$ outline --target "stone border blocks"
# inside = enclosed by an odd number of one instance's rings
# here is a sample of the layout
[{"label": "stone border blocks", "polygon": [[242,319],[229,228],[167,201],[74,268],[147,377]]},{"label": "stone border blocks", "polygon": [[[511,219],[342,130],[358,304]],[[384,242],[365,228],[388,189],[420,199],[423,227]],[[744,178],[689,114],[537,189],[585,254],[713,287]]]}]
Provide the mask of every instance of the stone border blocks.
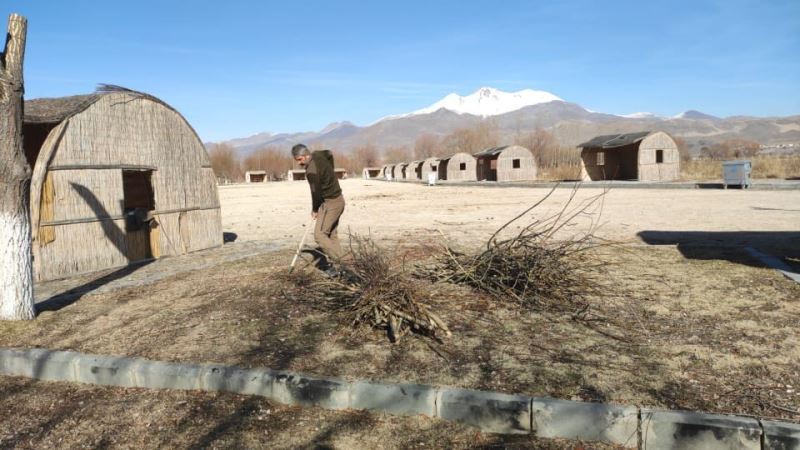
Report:
[{"label": "stone border blocks", "polygon": [[436,416],[446,420],[455,421],[475,426],[486,432],[509,434],[528,434],[531,430],[531,414],[530,407],[531,401],[530,397],[489,392],[449,388],[440,388],[437,396],[436,409]]},{"label": "stone border blocks", "polygon": [[285,404],[338,409],[352,408],[401,415],[424,415],[471,425],[490,433],[517,434],[534,434],[539,437],[597,441],[644,449],[730,449],[800,450],[800,424],[757,420],[752,418],[681,411],[661,411],[636,407],[570,401],[428,385],[378,383],[362,381],[348,382],[340,379],[316,377],[288,372],[205,364],[187,364],[39,349],[0,349],[0,375],[21,376],[42,380],[78,382],[111,386],[168,389],[221,391],[260,396]]},{"label": "stone border blocks", "polygon": [[642,448],[653,450],[681,448],[688,449],[705,449],[709,450],[746,449],[761,450],[761,428],[758,421],[751,418],[697,413],[685,411],[659,411],[647,409],[641,409]]},{"label": "stone border blocks", "polygon": [[563,438],[583,440],[608,442],[630,447],[636,445],[638,440],[638,408],[627,406],[618,406],[599,403],[588,403],[546,398],[533,398],[532,405],[533,429],[536,436],[548,438]]},{"label": "stone border blocks", "polygon": [[382,411],[395,415],[407,416],[421,414],[433,417],[436,413],[436,389],[430,386],[411,384],[384,384],[365,382],[356,382],[351,385],[350,396],[350,407],[356,409]]}]

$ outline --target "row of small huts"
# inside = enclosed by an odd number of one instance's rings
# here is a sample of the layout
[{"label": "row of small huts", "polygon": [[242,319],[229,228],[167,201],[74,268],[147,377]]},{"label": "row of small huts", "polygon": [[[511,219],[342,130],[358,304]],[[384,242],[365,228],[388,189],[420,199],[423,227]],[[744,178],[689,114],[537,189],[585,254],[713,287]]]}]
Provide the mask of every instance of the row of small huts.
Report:
[{"label": "row of small huts", "polygon": [[436,174],[437,180],[466,181],[518,181],[535,180],[537,175],[537,168],[535,160],[530,150],[520,146],[512,145],[489,148],[473,155],[464,152],[460,152],[445,158],[431,158],[404,163],[394,164],[388,164],[376,170],[370,168],[364,169],[364,178],[385,178],[389,175],[392,179],[409,180],[428,180],[429,174]]},{"label": "row of small huts", "polygon": [[[680,171],[680,158],[676,142],[666,133],[659,131],[644,131],[640,132],[598,136],[579,145],[581,149],[581,179],[587,181],[610,180],[654,181],[672,181],[678,179]],[[380,178],[402,180],[428,180],[430,174],[436,174],[437,180],[460,181],[528,181],[537,179],[537,167],[535,159],[530,150],[521,146],[513,145],[486,149],[473,155],[461,152],[445,158],[435,158],[385,165],[380,168],[364,168],[363,178]]]}]

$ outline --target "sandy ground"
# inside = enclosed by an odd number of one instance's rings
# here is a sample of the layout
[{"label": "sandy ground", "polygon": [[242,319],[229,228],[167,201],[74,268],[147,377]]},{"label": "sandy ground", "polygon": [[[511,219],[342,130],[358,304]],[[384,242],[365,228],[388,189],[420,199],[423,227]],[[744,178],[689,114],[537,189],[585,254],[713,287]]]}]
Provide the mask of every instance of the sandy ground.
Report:
[{"label": "sandy ground", "polygon": [[[351,179],[341,182],[347,205],[341,224],[341,232],[370,233],[376,240],[399,240],[411,238],[438,237],[438,229],[450,238],[464,244],[483,241],[504,222],[514,217],[549,193],[549,188],[509,187],[502,188],[447,186],[428,186],[412,183]],[[800,190],[776,191],[682,189],[612,189],[604,197],[598,235],[620,241],[636,241],[638,233],[645,231],[674,232],[800,232]],[[247,185],[224,186],[219,188],[224,230],[238,234],[239,239],[272,241],[290,246],[298,242],[309,219],[310,201],[307,182],[284,182]],[[560,209],[572,193],[571,189],[559,188],[536,211],[532,217],[543,217]],[[600,188],[581,188],[576,195],[575,205],[603,192]],[[589,225],[587,216],[582,224]]]},{"label": "sandy ground", "polygon": [[[309,196],[306,182],[227,186],[220,189],[224,232],[237,234],[237,241],[220,249],[157,261],[141,267],[43,284],[36,287],[47,307],[34,322],[0,323],[0,346],[43,347],[175,361],[210,362],[293,370],[326,376],[437,384],[571,399],[743,414],[800,422],[800,285],[753,260],[742,247],[752,245],[793,265],[800,252],[800,191],[612,190],[604,198],[599,236],[628,244],[596,250],[592,257],[601,265],[596,279],[604,294],[591,300],[595,322],[580,323],[562,315],[527,311],[494,302],[463,287],[437,286],[431,300],[455,335],[433,351],[429,343],[413,336],[391,345],[381,331],[360,330],[356,333],[320,306],[285,295],[292,288],[282,277],[309,216]],[[288,447],[387,448],[414,447],[420,441],[433,448],[506,446],[505,442],[451,425],[417,419],[380,419],[366,414],[292,410],[258,399],[201,393],[148,392],[1,379],[0,392],[0,446],[123,446],[117,438],[134,446]],[[390,250],[424,255],[443,233],[454,245],[479,246],[495,229],[546,195],[548,189],[453,187],[348,180],[342,183],[348,204],[342,227],[371,236]],[[563,206],[571,190],[558,188],[528,219],[546,216]],[[598,215],[580,215],[578,224],[564,230],[563,237],[583,231]],[[572,444],[525,441],[511,447],[565,447]],[[588,188],[577,193],[574,205],[603,191]],[[265,409],[280,411],[277,421],[259,422]],[[311,421],[317,430],[310,431],[291,424],[296,420]]]}]

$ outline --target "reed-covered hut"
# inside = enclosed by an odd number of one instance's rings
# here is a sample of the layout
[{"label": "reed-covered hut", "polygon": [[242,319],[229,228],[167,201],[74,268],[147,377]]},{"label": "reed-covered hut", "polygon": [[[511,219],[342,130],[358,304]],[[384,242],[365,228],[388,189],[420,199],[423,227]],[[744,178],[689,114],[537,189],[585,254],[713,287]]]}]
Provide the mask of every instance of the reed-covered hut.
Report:
[{"label": "reed-covered hut", "polygon": [[364,179],[372,179],[379,178],[381,173],[381,168],[373,167],[365,167],[362,172],[362,175]]},{"label": "reed-covered hut", "polygon": [[395,165],[395,167],[394,171],[395,177],[393,177],[397,180],[404,180],[406,177],[406,169],[408,165],[408,163],[402,162],[404,163],[399,163]]},{"label": "reed-covered hut", "polygon": [[477,165],[475,157],[466,152],[459,152],[447,158],[443,159],[440,165],[440,175],[443,168],[446,173],[446,180],[451,181],[477,181]]},{"label": "reed-covered hut", "polygon": [[416,160],[411,162],[410,162],[406,168],[406,178],[404,179],[411,180],[422,180],[422,164],[425,162],[420,160]]},{"label": "reed-covered hut", "polygon": [[646,181],[671,181],[679,179],[680,169],[680,157],[676,143],[667,133],[660,131],[645,131],[633,133],[599,136],[577,146],[581,148],[582,173],[581,177],[585,180],[623,180]]},{"label": "reed-covered hut", "polygon": [[204,146],[194,130],[179,112],[154,96],[115,87],[106,87],[94,94],[26,101],[23,132],[26,157],[33,170],[30,197],[35,279],[44,280],[126,265],[135,262],[168,255],[177,255],[221,245],[223,240],[216,180]]},{"label": "reed-covered hut", "polygon": [[245,171],[245,183],[262,183],[267,181],[267,175],[266,171],[260,170],[254,170],[250,171]]},{"label": "reed-covered hut", "polygon": [[427,182],[429,174],[436,174],[438,178],[438,168],[440,161],[440,159],[436,157],[430,157],[423,161],[421,168],[421,179]]},{"label": "reed-covered hut", "polygon": [[534,157],[530,150],[524,147],[516,145],[489,148],[475,154],[474,156],[477,162],[477,179],[480,181],[524,181],[535,180],[537,175],[537,166]]}]

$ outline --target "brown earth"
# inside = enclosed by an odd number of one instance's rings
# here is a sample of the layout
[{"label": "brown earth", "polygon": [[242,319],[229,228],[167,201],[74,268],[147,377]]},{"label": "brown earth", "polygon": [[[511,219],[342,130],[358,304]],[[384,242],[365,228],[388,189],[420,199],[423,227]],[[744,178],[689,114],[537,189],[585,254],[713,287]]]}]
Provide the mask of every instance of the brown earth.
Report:
[{"label": "brown earth", "polygon": [[[455,335],[441,344],[410,336],[393,345],[380,330],[351,330],[336,316],[307,301],[291,301],[285,293],[293,287],[282,279],[307,217],[309,203],[306,183],[275,183],[221,188],[224,230],[238,235],[238,241],[221,249],[175,258],[167,258],[126,273],[102,287],[54,305],[34,322],[0,323],[0,346],[55,348],[174,361],[210,362],[295,370],[319,375],[436,384],[582,400],[753,415],[800,422],[800,286],[754,260],[742,249],[747,244],[792,263],[799,255],[800,191],[615,190],[605,196],[599,235],[626,244],[596,249],[592,256],[600,266],[595,278],[605,294],[592,299],[592,322],[579,322],[562,315],[527,311],[491,300],[461,287],[438,285],[431,294],[436,309]],[[455,245],[468,249],[478,246],[498,227],[546,194],[546,189],[519,188],[437,187],[355,180],[342,183],[349,203],[342,223],[358,233],[367,233],[408,262],[431,254],[441,231]],[[13,420],[53,423],[33,431],[32,443],[67,437],[58,425],[68,419],[54,412],[38,411],[29,403],[58,397],[59,388],[107,399],[97,407],[109,409],[116,398],[147,398],[153,422],[177,421],[171,398],[225,398],[223,409],[194,431],[201,436],[210,424],[228,423],[244,403],[267,401],[199,393],[165,393],[34,383],[26,396],[16,397],[15,383],[4,379],[0,391],[7,416],[19,402],[31,409]],[[427,432],[417,419],[391,419],[407,425],[368,424],[353,427],[346,433],[394,436]],[[88,276],[38,286],[41,293],[63,291],[86,283]],[[556,211],[570,195],[569,189],[558,189],[537,212]],[[324,427],[353,413],[312,412]],[[255,240],[283,245],[284,249],[251,252]],[[461,431],[449,427],[439,435],[458,447]],[[120,419],[114,427],[137,436],[136,422]],[[561,237],[583,231],[592,220],[584,216]],[[577,192],[577,203],[601,191],[588,189]],[[241,259],[214,255],[236,253],[236,249],[248,249]],[[249,431],[227,431],[232,439],[245,439]],[[85,427],[108,426],[87,415]],[[149,443],[171,446],[166,440]]]}]

